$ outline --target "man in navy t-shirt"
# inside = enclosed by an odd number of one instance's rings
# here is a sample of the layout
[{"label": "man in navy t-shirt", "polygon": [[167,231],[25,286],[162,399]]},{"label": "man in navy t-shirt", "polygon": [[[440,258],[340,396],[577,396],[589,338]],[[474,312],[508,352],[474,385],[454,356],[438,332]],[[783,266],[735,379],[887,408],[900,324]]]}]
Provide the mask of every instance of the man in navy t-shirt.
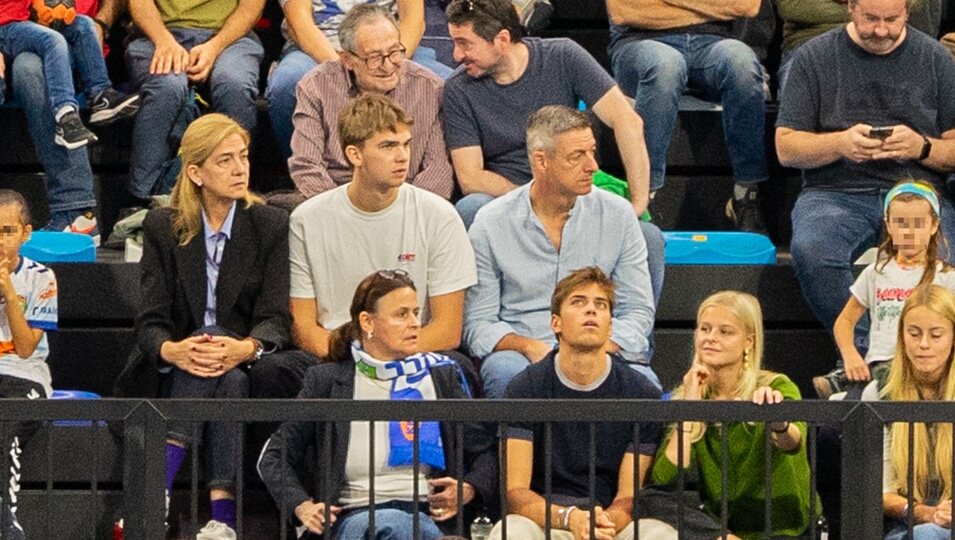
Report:
[{"label": "man in navy t-shirt", "polygon": [[[635,466],[642,484],[661,438],[658,424],[641,424],[638,441],[633,439],[633,425],[607,422],[595,424],[597,445],[596,454],[590,458],[590,430],[588,424],[568,423],[551,423],[551,489],[549,509],[546,500],[545,424],[514,423],[503,436],[507,439],[506,492],[508,507],[507,526],[508,538],[544,539],[545,515],[549,511],[552,538],[586,538],[592,519],[599,538],[633,538],[632,511]],[[541,361],[530,366],[513,379],[505,397],[517,399],[659,399],[661,393],[645,377],[608,352],[615,286],[599,268],[587,267],[572,273],[559,282],[551,299],[552,328],[558,339],[558,348]],[[654,520],[640,520],[641,537],[670,527]],[[595,506],[590,508],[589,459],[595,459]],[[501,538],[501,526],[499,522],[491,534],[492,539]]]},{"label": "man in navy t-shirt", "polygon": [[[791,248],[794,269],[808,303],[821,323],[830,330],[846,302],[853,279],[851,263],[878,241],[883,224],[883,197],[897,181],[910,177],[930,182],[938,189],[944,189],[944,172],[955,170],[955,61],[938,41],[907,25],[907,0],[848,0],[850,23],[810,40],[797,49],[777,119],[776,146],[781,165],[803,169],[804,186],[792,213],[793,233]],[[941,211],[942,231],[950,239],[955,238],[955,211],[948,197],[943,197]]]}]

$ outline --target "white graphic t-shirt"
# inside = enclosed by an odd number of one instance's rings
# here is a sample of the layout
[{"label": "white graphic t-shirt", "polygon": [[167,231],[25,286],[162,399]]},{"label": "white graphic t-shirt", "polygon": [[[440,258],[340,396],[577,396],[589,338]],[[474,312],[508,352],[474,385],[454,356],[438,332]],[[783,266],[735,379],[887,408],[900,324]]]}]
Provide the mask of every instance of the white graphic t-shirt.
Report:
[{"label": "white graphic t-shirt", "polygon": [[18,301],[24,313],[29,328],[42,329],[44,333],[32,355],[27,358],[21,358],[16,354],[9,322],[5,308],[6,300],[0,296],[0,374],[16,377],[36,382],[45,388],[48,396],[52,394],[51,375],[46,361],[49,351],[47,332],[56,330],[58,317],[57,283],[53,271],[41,264],[21,256],[19,265],[11,278]]},{"label": "white graphic t-shirt", "polygon": [[[893,260],[889,260],[881,270],[876,269],[878,262],[868,265],[849,289],[852,294],[870,313],[869,348],[865,359],[867,363],[889,360],[894,356],[897,339],[898,325],[904,303],[918,284],[924,272],[924,268],[903,269]],[[955,271],[943,272],[940,262],[933,283],[943,286],[955,292]]]}]

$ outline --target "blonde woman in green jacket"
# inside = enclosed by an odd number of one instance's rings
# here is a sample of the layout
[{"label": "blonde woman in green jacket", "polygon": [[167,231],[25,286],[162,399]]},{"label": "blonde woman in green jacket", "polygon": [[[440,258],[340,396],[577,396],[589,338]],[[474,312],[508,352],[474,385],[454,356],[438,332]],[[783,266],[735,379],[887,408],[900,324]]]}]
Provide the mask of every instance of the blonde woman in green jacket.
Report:
[{"label": "blonde woman in green jacket", "polygon": [[[750,400],[759,405],[773,405],[788,399],[801,399],[795,384],[785,375],[762,370],[763,334],[761,310],[757,299],[749,294],[733,291],[723,291],[708,297],[698,309],[693,365],[684,377],[683,384],[674,391],[673,399],[696,400]],[[728,487],[728,529],[741,538],[761,538],[764,531],[765,483],[764,444],[765,430],[769,429],[772,448],[772,498],[771,529],[774,537],[802,535],[810,525],[810,472],[806,454],[806,423],[782,421],[766,423],[732,423],[727,426],[729,455],[726,460],[730,472]],[[682,437],[684,451],[682,467],[697,470],[699,482],[698,488],[706,513],[718,522],[721,508],[723,459],[719,425],[684,421],[681,432],[677,425],[671,426],[658,452],[652,472],[652,483],[659,485],[676,484],[678,475],[678,440]]]}]

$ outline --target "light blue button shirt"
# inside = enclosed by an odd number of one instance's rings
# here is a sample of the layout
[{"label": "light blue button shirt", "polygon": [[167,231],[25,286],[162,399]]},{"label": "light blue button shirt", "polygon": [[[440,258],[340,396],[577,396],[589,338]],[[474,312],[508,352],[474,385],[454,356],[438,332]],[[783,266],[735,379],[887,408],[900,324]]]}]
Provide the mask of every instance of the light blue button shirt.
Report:
[{"label": "light blue button shirt", "polygon": [[564,226],[559,253],[548,237],[542,224],[531,208],[529,183],[491,202],[481,209],[468,233],[476,256],[478,283],[467,290],[464,339],[473,354],[482,358],[488,355],[505,335],[512,333],[550,343],[557,343],[550,326],[550,301],[557,283],[573,271],[589,266],[597,266],[613,280],[616,286],[616,300],[613,312],[612,340],[620,347],[624,357],[629,360],[645,359],[655,311],[648,269],[646,244],[633,208],[625,199],[596,188],[589,194],[578,198]]},{"label": "light blue button shirt", "polygon": [[216,289],[222,256],[227,242],[231,237],[231,232],[236,205],[237,203],[233,202],[219,231],[214,230],[208,221],[207,214],[203,208],[202,214],[206,256],[207,292],[206,306],[204,316],[204,326],[216,325]]}]

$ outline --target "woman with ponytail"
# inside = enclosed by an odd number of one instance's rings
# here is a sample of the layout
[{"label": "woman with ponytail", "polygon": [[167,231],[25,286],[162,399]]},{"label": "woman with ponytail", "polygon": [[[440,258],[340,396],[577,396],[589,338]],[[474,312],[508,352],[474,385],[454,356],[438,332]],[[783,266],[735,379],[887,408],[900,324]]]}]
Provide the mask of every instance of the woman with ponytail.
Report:
[{"label": "woman with ponytail", "polygon": [[[466,425],[463,444],[465,473],[459,469],[455,458],[458,441],[450,426],[428,421],[418,423],[419,452],[420,469],[417,478],[413,473],[413,443],[404,421],[376,422],[374,434],[369,433],[369,422],[343,423],[287,422],[267,441],[259,460],[258,471],[276,502],[307,530],[305,537],[347,539],[368,537],[370,499],[374,495],[376,539],[413,539],[415,504],[422,503],[418,515],[419,539],[436,539],[444,536],[437,524],[451,520],[460,510],[457,497],[458,481],[462,482],[463,504],[491,500],[496,490],[496,449],[493,438],[478,426]],[[469,398],[470,392],[460,367],[446,356],[433,353],[416,353],[421,326],[414,283],[403,270],[384,270],[363,278],[354,294],[349,312],[350,320],[331,333],[328,361],[309,370],[300,397],[367,400],[424,400]],[[304,469],[310,450],[319,456],[314,472],[321,477],[307,489],[295,472]],[[330,436],[332,453],[323,455],[326,435]],[[376,461],[370,468],[368,455],[373,443]],[[369,491],[373,476],[375,492]],[[419,499],[414,501],[415,483]]]}]

